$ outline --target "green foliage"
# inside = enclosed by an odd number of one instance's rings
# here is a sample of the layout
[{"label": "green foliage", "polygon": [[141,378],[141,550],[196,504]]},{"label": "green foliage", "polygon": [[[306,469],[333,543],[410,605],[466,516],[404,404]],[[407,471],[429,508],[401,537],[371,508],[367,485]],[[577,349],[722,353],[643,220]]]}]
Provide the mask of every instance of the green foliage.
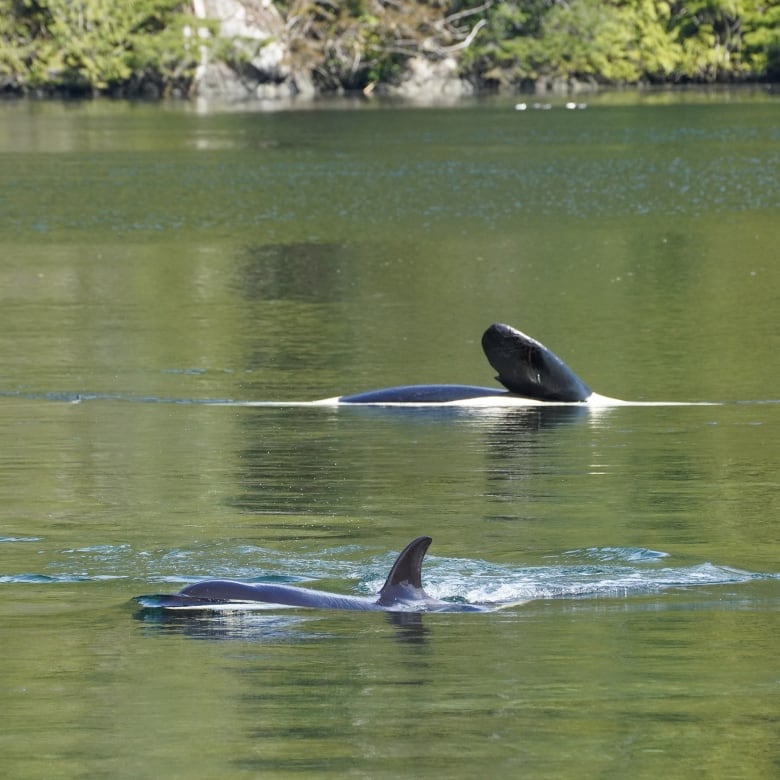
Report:
[{"label": "green foliage", "polygon": [[490,24],[474,49],[463,59],[469,69],[511,84],[540,78],[593,80],[602,83],[627,83],[692,80],[701,82],[765,77],[776,78],[780,67],[780,13],[777,0],[692,0],[673,2],[654,0],[537,0],[527,3],[498,3],[490,9]]},{"label": "green foliage", "polygon": [[[460,0],[279,0],[274,4],[285,20],[283,40],[292,69],[310,74],[320,89],[361,89],[377,83],[399,82],[409,57],[457,57],[462,72],[479,85],[515,85],[542,80],[580,80],[607,84],[691,81],[703,82],[748,79],[780,79],[780,0]],[[206,24],[189,16],[189,3],[173,0],[0,0],[0,87],[33,90],[80,92],[133,92],[151,84],[162,93],[174,86],[186,89],[205,44],[213,57],[240,64],[242,48],[217,37],[214,24],[207,42],[190,32]]]},{"label": "green foliage", "polygon": [[744,32],[742,38],[742,53],[751,72],[765,74],[770,81],[780,81],[780,3],[775,0],[764,2],[754,1],[744,3]]},{"label": "green foliage", "polygon": [[178,82],[185,82],[192,72],[197,54],[194,43],[184,35],[184,27],[189,20],[179,0],[52,0],[0,0],[0,74],[23,89],[40,89],[78,93],[111,91],[130,84],[152,83],[164,88]]}]

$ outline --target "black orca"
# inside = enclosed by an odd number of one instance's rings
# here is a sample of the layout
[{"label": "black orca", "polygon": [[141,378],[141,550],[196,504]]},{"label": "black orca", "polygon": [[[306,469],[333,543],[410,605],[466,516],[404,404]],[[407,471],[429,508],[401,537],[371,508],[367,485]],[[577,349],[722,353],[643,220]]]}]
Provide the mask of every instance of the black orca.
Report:
[{"label": "black orca", "polygon": [[488,398],[508,395],[507,391],[496,388],[489,388],[478,386],[451,384],[432,384],[430,385],[410,385],[379,389],[340,397],[337,402],[345,404],[356,404],[405,403],[409,404],[428,403],[440,404],[475,398]]},{"label": "black orca", "polygon": [[508,325],[498,323],[490,326],[482,335],[482,347],[489,362],[498,373],[496,379],[515,395],[546,401],[571,402],[584,402],[593,394],[591,389],[555,354],[541,343]]},{"label": "black orca", "polygon": [[330,398],[316,403],[395,405],[450,404],[496,406],[509,405],[531,405],[539,403],[622,403],[596,394],[556,355],[541,343],[509,325],[496,323],[489,326],[482,336],[483,350],[490,364],[499,373],[496,377],[505,389],[456,384],[414,385],[387,388]]},{"label": "black orca", "polygon": [[178,594],[166,595],[139,596],[135,599],[142,607],[154,609],[177,609],[202,610],[212,608],[244,609],[259,604],[292,607],[370,611],[426,611],[447,612],[486,611],[486,607],[437,600],[428,595],[422,587],[421,574],[422,561],[432,540],[429,536],[420,536],[408,544],[397,558],[382,588],[376,597],[351,596],[274,583],[246,583],[228,580],[210,580],[186,586]]},{"label": "black orca", "polygon": [[496,378],[505,388],[455,384],[426,384],[398,386],[310,401],[269,401],[223,402],[230,405],[266,407],[308,407],[357,406],[372,407],[461,407],[477,409],[548,406],[595,410],[619,406],[669,406],[714,405],[707,401],[626,401],[596,393],[560,358],[543,344],[509,325],[494,322],[484,333],[481,341],[484,353],[492,367],[498,372]]}]

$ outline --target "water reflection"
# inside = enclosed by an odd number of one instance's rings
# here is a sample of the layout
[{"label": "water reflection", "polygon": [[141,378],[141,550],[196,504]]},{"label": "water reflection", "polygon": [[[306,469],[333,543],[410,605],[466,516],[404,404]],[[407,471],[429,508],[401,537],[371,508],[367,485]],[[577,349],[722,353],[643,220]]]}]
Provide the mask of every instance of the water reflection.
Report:
[{"label": "water reflection", "polygon": [[596,419],[601,412],[592,410],[584,406],[538,406],[533,407],[503,410],[494,410],[501,413],[491,414],[487,419],[487,442],[490,447],[499,451],[516,442],[518,435],[534,434],[588,420]]},{"label": "water reflection", "polygon": [[[743,580],[722,565],[776,572],[778,404],[679,409],[535,410],[475,414],[458,410],[245,409],[199,404],[122,403],[113,399],[307,399],[406,381],[490,381],[476,337],[492,319],[514,322],[552,344],[599,390],[630,399],[776,398],[778,140],[776,99],[765,104],[571,112],[458,111],[204,117],[93,103],[71,110],[48,105],[4,106],[3,149],[2,391],[47,401],[4,397],[0,417],[2,474],[3,550],[3,767],[8,777],[123,775],[238,777],[267,768],[283,777],[303,769],[314,775],[470,777],[477,773],[558,777],[713,775],[768,778],[776,767],[778,578]],[[384,551],[424,530],[440,543],[426,568],[426,589],[448,599],[539,597],[528,606],[477,616],[290,613],[157,620],[115,607],[153,584],[212,575],[248,578],[289,572],[370,593],[391,562]],[[634,560],[638,548],[668,552],[669,558]],[[105,401],[62,404],[92,391]],[[202,137],[223,148],[193,149]],[[619,547],[631,558],[604,558]]]},{"label": "water reflection", "polygon": [[289,301],[328,302],[336,301],[345,297],[354,277],[350,270],[357,257],[354,248],[346,244],[310,242],[299,242],[289,244],[253,245],[243,250],[236,271],[236,284],[242,294],[251,300],[266,301],[284,300]]},{"label": "water reflection", "polygon": [[218,613],[210,612],[191,613],[186,615],[157,610],[141,609],[134,612],[134,619],[142,623],[145,632],[148,636],[177,634],[189,639],[206,640],[245,640],[270,643],[297,642],[323,638],[329,635],[306,629],[319,618],[274,613],[227,611]]},{"label": "water reflection", "polygon": [[[327,623],[327,617],[296,614],[279,614],[277,605],[268,615],[261,610],[255,611],[192,612],[184,614],[157,609],[141,609],[134,612],[133,618],[142,624],[144,634],[149,637],[179,635],[187,639],[225,641],[246,641],[277,644],[282,643],[301,643],[335,638],[336,634],[330,630],[316,630],[318,623]],[[424,644],[430,637],[430,629],[425,623],[427,616],[418,612],[382,612],[383,619],[394,629],[389,637],[402,644],[417,645]]]},{"label": "water reflection", "polygon": [[[399,490],[394,475],[401,452],[413,472],[418,450],[409,444],[420,439],[431,442],[439,456],[434,460],[428,455],[420,466],[426,470],[445,468],[448,457],[457,457],[466,467],[466,453],[452,451],[466,445],[476,459],[468,479],[473,480],[487,469],[491,482],[507,472],[534,471],[528,460],[538,457],[537,437],[590,419],[588,410],[582,407],[559,407],[480,411],[453,408],[389,408],[356,406],[333,409],[288,409],[255,411],[242,416],[241,448],[235,454],[237,492],[230,500],[230,505],[252,514],[319,512],[362,513],[367,496],[382,491],[391,494]],[[303,423],[300,415],[307,415],[308,421]]]},{"label": "water reflection", "polygon": [[397,629],[392,635],[392,638],[403,644],[424,644],[429,638],[429,630],[425,625],[425,618],[423,614],[419,613],[411,613],[395,612],[397,613],[386,613],[386,620]]},{"label": "water reflection", "polygon": [[386,418],[392,422],[411,421],[416,425],[455,424],[477,427],[486,431],[489,444],[494,431],[499,438],[505,436],[510,438],[519,434],[536,433],[546,429],[572,423],[593,414],[586,406],[560,406],[473,408],[454,406],[423,406],[395,407],[355,404],[338,407],[338,414],[362,416],[379,420]]}]

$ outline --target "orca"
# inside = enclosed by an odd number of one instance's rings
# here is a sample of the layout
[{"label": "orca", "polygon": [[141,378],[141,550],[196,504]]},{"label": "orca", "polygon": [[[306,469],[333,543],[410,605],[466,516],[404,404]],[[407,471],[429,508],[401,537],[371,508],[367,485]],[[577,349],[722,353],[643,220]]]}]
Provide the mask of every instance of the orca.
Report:
[{"label": "orca", "polygon": [[410,385],[386,388],[325,399],[313,403],[320,404],[407,405],[522,406],[541,404],[586,404],[601,405],[620,404],[624,402],[594,393],[563,360],[537,340],[506,324],[494,322],[484,333],[481,341],[483,350],[491,366],[498,372],[496,378],[505,389],[455,384]]},{"label": "orca", "polygon": [[275,583],[248,583],[223,579],[205,581],[186,586],[176,594],[139,596],[134,600],[147,609],[180,610],[237,609],[258,608],[257,605],[345,610],[397,612],[477,612],[488,611],[489,607],[442,601],[429,596],[423,589],[421,571],[423,559],[432,541],[430,536],[420,536],[409,543],[398,556],[382,588],[375,597],[352,596]]},{"label": "orca", "polygon": [[717,401],[628,401],[596,393],[559,357],[542,343],[509,325],[495,322],[487,328],[481,339],[482,348],[490,364],[497,373],[496,378],[504,388],[457,384],[418,384],[391,387],[309,401],[237,401],[209,402],[235,406],[268,407],[450,407],[480,410],[534,407],[564,407],[569,409],[596,412],[618,406],[699,406],[720,405]]},{"label": "orca", "polygon": [[593,391],[556,355],[541,343],[510,326],[497,323],[490,326],[482,335],[482,346],[489,363],[498,373],[496,378],[512,394],[544,401],[573,402],[585,402],[593,395]]}]

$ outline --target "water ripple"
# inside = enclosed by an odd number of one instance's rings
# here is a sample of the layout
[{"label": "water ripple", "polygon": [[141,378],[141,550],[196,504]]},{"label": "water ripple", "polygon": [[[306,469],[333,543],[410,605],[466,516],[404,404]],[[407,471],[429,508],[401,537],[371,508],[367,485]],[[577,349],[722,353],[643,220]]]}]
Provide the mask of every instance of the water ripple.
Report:
[{"label": "water ripple", "polygon": [[[558,564],[520,568],[496,565],[486,562],[430,557],[424,572],[425,588],[434,597],[447,600],[459,600],[477,604],[501,605],[533,600],[568,598],[621,598],[658,593],[674,588],[739,584],[759,580],[780,579],[780,574],[751,572],[707,562],[681,567],[657,566],[658,562],[670,557],[668,553],[641,548],[603,547],[565,552],[562,557],[576,555],[599,563]],[[364,583],[366,592],[373,592],[382,586],[383,580],[377,578]]]},{"label": "water ripple", "polygon": [[26,537],[4,536],[0,536],[0,543],[17,543],[34,542],[41,541],[41,537]]},{"label": "water ripple", "polygon": [[590,547],[592,548],[570,550],[563,554],[567,556],[572,556],[587,557],[602,561],[620,560],[630,562],[641,563],[646,562],[651,563],[662,559],[668,557],[668,553],[656,551],[645,548],[623,547],[604,547],[600,548]]},{"label": "water ripple", "polygon": [[[530,600],[583,598],[626,598],[694,587],[732,585],[764,580],[780,580],[779,573],[759,573],[707,562],[678,566],[668,566],[669,553],[638,547],[607,547],[565,551],[551,565],[518,567],[478,560],[429,556],[424,567],[424,586],[431,596],[441,599],[500,607]],[[229,544],[212,547],[165,550],[135,550],[129,545],[92,545],[61,550],[65,560],[48,565],[52,573],[30,572],[0,575],[0,583],[37,584],[85,583],[119,579],[175,586],[209,578],[222,577],[254,582],[300,583],[316,588],[320,580],[343,583],[339,589],[369,595],[379,591],[395,555],[387,553],[364,565],[342,559],[344,548],[325,551],[321,556],[303,559],[249,545]]]}]

